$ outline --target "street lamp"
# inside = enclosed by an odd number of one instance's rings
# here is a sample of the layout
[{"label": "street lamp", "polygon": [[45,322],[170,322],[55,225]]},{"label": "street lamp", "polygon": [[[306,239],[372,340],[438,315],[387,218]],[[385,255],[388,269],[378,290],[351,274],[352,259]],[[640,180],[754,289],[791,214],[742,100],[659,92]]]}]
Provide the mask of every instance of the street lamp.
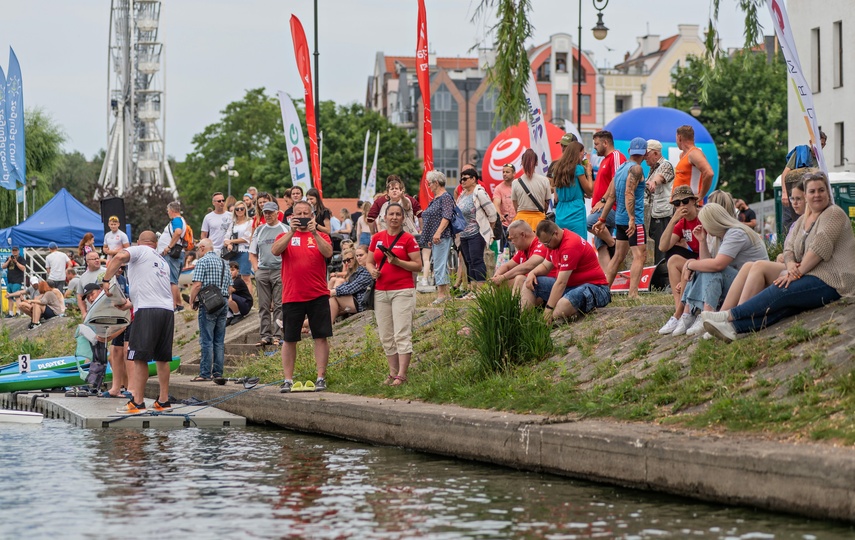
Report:
[{"label": "street lamp", "polygon": [[696,118],[700,116],[702,112],[702,109],[699,103],[696,92],[696,88],[693,84],[690,89],[692,93],[693,97],[693,104],[690,108],[689,111],[692,116]]},{"label": "street lamp", "polygon": [[221,166],[221,171],[226,172],[228,181],[228,192],[227,196],[231,197],[231,180],[234,176],[236,179],[239,175],[238,171],[233,169],[234,165],[234,158],[230,158],[227,163]]},{"label": "street lamp", "polygon": [[[579,0],[579,21],[578,32],[579,34],[577,56],[577,129],[580,134],[582,133],[581,117],[582,91],[582,46],[581,42],[582,36],[582,0]],[[607,6],[609,0],[592,0],[594,7],[598,12],[598,21],[596,26],[592,29],[594,37],[598,40],[603,40],[607,35],[608,29],[603,23],[603,17],[602,12]]]}]

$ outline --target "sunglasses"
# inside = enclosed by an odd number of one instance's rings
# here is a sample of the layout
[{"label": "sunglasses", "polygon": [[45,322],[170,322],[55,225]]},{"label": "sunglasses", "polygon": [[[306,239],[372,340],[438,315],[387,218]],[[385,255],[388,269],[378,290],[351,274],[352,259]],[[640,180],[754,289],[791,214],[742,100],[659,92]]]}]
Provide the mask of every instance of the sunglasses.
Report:
[{"label": "sunglasses", "polygon": [[347,258],[342,260],[344,264],[345,263],[348,263],[354,261],[354,258]]},{"label": "sunglasses", "polygon": [[687,205],[691,203],[694,199],[690,198],[685,198],[687,199],[676,200],[671,203],[674,207],[679,207],[683,205]]},{"label": "sunglasses", "polygon": [[217,203],[223,203],[226,201],[223,199],[219,199],[221,200],[215,200],[212,202]]},{"label": "sunglasses", "polygon": [[246,209],[242,207],[238,207],[234,208],[234,211],[245,211]]}]

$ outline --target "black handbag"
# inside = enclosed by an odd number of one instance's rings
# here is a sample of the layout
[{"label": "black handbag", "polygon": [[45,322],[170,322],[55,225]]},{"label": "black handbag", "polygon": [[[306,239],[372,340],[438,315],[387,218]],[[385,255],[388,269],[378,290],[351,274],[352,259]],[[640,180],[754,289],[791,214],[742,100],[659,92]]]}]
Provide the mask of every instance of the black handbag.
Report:
[{"label": "black handbag", "polygon": [[[217,312],[223,308],[226,304],[225,298],[222,294],[223,279],[221,279],[219,286],[211,284],[202,287],[199,293],[199,302],[209,314]],[[226,271],[225,262],[221,261]]]},{"label": "black handbag", "polygon": [[177,259],[181,257],[181,254],[183,250],[183,246],[179,243],[177,243],[171,247],[168,252],[168,256],[173,259]]},{"label": "black handbag", "polygon": [[[373,310],[374,308],[375,292],[376,282],[368,286],[363,295],[363,304],[365,310]],[[391,250],[404,233],[403,228],[402,230],[388,247]],[[378,273],[381,269],[386,261],[385,255],[381,260],[378,266]]]}]

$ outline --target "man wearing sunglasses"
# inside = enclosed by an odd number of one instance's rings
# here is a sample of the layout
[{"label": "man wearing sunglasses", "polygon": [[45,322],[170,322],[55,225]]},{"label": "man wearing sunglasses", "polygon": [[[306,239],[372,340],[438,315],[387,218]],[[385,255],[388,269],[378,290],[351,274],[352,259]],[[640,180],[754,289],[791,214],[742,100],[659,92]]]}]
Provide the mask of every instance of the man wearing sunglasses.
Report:
[{"label": "man wearing sunglasses", "polygon": [[212,198],[213,210],[204,217],[201,229],[201,239],[210,238],[213,245],[214,252],[218,254],[221,252],[227,231],[231,224],[233,217],[231,212],[227,212],[225,208],[225,196],[220,192],[215,192]]},{"label": "man wearing sunglasses", "polygon": [[659,249],[664,253],[666,258],[670,285],[675,304],[675,311],[668,321],[658,332],[663,335],[669,334],[682,335],[691,325],[694,320],[683,319],[684,306],[681,300],[682,289],[686,285],[681,282],[683,267],[688,260],[697,259],[700,252],[698,239],[693,235],[694,228],[701,225],[698,216],[697,198],[689,185],[674,187],[671,197],[671,203],[674,207],[674,213],[659,241]]}]

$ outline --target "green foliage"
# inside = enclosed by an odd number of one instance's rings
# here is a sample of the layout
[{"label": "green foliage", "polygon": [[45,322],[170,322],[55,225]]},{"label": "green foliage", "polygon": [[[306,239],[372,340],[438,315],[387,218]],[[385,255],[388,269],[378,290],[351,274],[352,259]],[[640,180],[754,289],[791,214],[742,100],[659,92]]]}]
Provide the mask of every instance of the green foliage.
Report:
[{"label": "green foliage", "polygon": [[[37,209],[50,199],[54,194],[50,180],[51,175],[58,166],[61,160],[61,147],[65,140],[65,135],[60,126],[56,124],[50,116],[41,109],[26,109],[24,117],[26,140],[26,160],[28,183],[35,183],[34,193],[31,184],[27,188],[27,202],[31,215],[33,206]],[[7,227],[15,224],[16,211],[16,194],[14,190],[0,190],[0,227]],[[23,211],[19,210],[19,217],[23,219]]]},{"label": "green foliage", "polygon": [[533,308],[520,310],[520,296],[507,287],[489,287],[480,289],[474,302],[475,306],[468,314],[467,322],[471,330],[471,337],[480,371],[484,374],[489,374],[503,371],[512,365],[524,365],[545,359],[552,353],[553,347],[551,336],[551,328],[544,321],[539,311]]},{"label": "green foliage", "polygon": [[89,161],[82,153],[76,151],[62,154],[55,170],[51,175],[51,190],[55,192],[64,187],[76,198],[94,210],[99,211],[99,206],[93,196],[98,189],[98,181],[102,164],[105,157],[105,151],[103,149]]},{"label": "green foliage", "polygon": [[[291,186],[289,163],[278,98],[267,95],[264,88],[249,89],[242,99],[228,104],[221,112],[220,121],[207,127],[193,138],[194,149],[181,164],[176,166],[176,178],[185,216],[197,228],[210,205],[211,194],[216,191],[227,192],[228,180],[221,166],[233,157],[235,161],[234,169],[241,175],[232,181],[232,194],[239,198],[250,185],[282,197],[285,188]],[[321,102],[320,117],[324,131],[322,180],[324,197],[358,197],[362,169],[362,160],[366,129],[381,133],[380,150],[378,158],[378,180],[394,173],[403,177],[412,193],[421,177],[421,163],[415,156],[416,149],[413,136],[405,130],[394,126],[378,113],[366,109],[360,105],[337,106],[332,102]],[[298,113],[305,127],[304,111],[298,102]],[[372,136],[370,152],[374,145]]]},{"label": "green foliage", "polygon": [[[719,154],[719,187],[748,202],[759,200],[759,194],[755,193],[754,182],[755,169],[762,168],[772,171],[782,170],[786,160],[787,122],[787,78],[782,55],[776,55],[770,64],[764,54],[741,54],[734,58],[722,57],[716,60],[716,77],[710,80],[706,90],[706,97],[702,99],[702,112],[698,119],[708,130],[716,144]],[[688,112],[694,103],[702,84],[707,68],[702,59],[690,58],[687,67],[679,69],[674,79],[675,92],[670,95],[666,105]],[[766,198],[772,198],[772,183],[768,182]]]}]

